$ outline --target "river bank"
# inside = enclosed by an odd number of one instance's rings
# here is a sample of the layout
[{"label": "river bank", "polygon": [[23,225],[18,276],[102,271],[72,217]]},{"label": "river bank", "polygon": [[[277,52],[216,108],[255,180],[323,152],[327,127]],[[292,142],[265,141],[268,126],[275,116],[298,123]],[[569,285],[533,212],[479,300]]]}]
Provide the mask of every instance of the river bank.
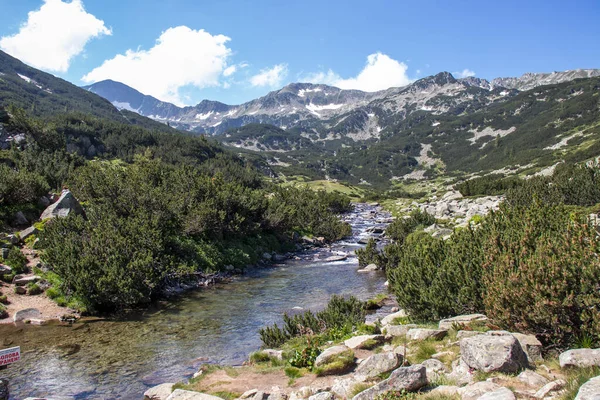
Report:
[{"label": "river bank", "polygon": [[[224,284],[218,284],[199,290],[192,290],[169,301],[160,302],[144,310],[140,310],[112,319],[81,322],[68,326],[50,324],[42,327],[27,325],[16,327],[12,325],[0,325],[0,336],[5,344],[22,346],[22,361],[11,366],[7,373],[14,398],[24,398],[30,396],[57,396],[83,398],[136,398],[149,387],[170,380],[178,381],[192,376],[204,362],[238,366],[247,360],[247,355],[260,347],[259,328],[280,321],[283,313],[297,308],[318,310],[323,307],[332,294],[353,295],[365,300],[385,290],[383,273],[359,273],[354,250],[363,246],[358,242],[367,235],[370,228],[384,224],[390,215],[373,206],[358,205],[357,210],[343,217],[353,226],[353,238],[333,244],[330,248],[314,248],[299,253],[293,258],[262,268],[252,269]],[[347,260],[328,263],[325,259],[347,253]]]}]

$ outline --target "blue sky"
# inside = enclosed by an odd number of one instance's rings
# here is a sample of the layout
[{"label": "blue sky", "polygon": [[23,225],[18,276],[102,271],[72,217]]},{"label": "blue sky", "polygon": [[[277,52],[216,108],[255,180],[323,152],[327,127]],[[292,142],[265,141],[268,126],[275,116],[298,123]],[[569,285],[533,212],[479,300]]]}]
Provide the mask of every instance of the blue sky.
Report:
[{"label": "blue sky", "polygon": [[295,81],[312,81],[371,91],[405,84],[415,79],[442,71],[488,78],[579,68],[600,68],[600,1],[453,1],[295,1],[113,0],[0,0],[0,48],[29,64],[80,85],[108,78],[122,81],[147,94],[179,104],[193,105],[206,98],[233,104],[244,102]]}]

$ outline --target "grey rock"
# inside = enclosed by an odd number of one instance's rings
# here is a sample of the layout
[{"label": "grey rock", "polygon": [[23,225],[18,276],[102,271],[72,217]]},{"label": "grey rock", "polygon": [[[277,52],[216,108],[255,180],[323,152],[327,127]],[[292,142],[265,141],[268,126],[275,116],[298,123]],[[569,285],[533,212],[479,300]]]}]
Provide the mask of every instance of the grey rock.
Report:
[{"label": "grey rock", "polygon": [[574,400],[600,400],[600,376],[591,379],[581,386]]},{"label": "grey rock", "polygon": [[476,336],[481,334],[485,334],[482,332],[461,330],[457,332],[457,339],[459,340],[464,338]]},{"label": "grey rock", "polygon": [[516,338],[511,335],[496,336],[488,335],[478,335],[473,337],[461,339],[460,343],[461,359],[471,368],[486,372],[493,372],[495,371],[509,373],[513,373],[528,365],[527,358]]},{"label": "grey rock", "polygon": [[462,400],[476,400],[486,393],[492,392],[497,390],[501,388],[501,386],[495,383],[487,381],[484,381],[475,383],[462,387],[458,391]]},{"label": "grey rock", "polygon": [[336,359],[339,355],[351,349],[347,346],[343,345],[335,346],[326,349],[321,353],[319,355],[315,360],[315,366],[318,367],[325,365],[331,362]]},{"label": "grey rock", "polygon": [[485,315],[481,314],[470,314],[468,315],[463,315],[457,316],[450,318],[444,319],[439,322],[439,329],[444,329],[448,330],[452,328],[454,324],[461,325],[467,325],[472,322],[484,322],[489,320]]},{"label": "grey rock", "polygon": [[180,389],[176,389],[176,390],[172,392],[166,400],[223,400],[222,398],[202,393],[184,390]]},{"label": "grey rock", "polygon": [[387,325],[382,328],[382,333],[387,336],[394,337],[406,337],[407,332],[411,329],[416,327],[416,325],[414,324],[409,324],[405,325]]},{"label": "grey rock", "polygon": [[282,360],[283,358],[283,352],[282,350],[266,349],[261,351],[266,354],[270,357],[278,360]]},{"label": "grey rock", "polygon": [[447,368],[441,361],[434,359],[428,359],[423,362],[422,365],[425,365],[427,378],[430,383],[449,372]]},{"label": "grey rock", "polygon": [[21,210],[14,215],[13,223],[18,226],[24,226],[29,224],[29,222],[27,218],[25,216]]},{"label": "grey rock", "polygon": [[335,256],[330,256],[323,260],[326,262],[331,262],[344,261],[347,259],[347,255],[339,255]]},{"label": "grey rock", "polygon": [[331,389],[332,393],[341,398],[348,398],[353,389],[359,382],[352,377],[347,378],[336,379]]},{"label": "grey rock", "polygon": [[6,265],[0,264],[0,276],[5,275],[9,275],[12,273],[12,269],[11,267]]},{"label": "grey rock", "polygon": [[174,383],[165,383],[149,388],[144,394],[144,400],[165,400],[169,397],[173,390]]},{"label": "grey rock", "polygon": [[372,355],[359,364],[355,372],[355,377],[359,380],[366,380],[377,377],[381,374],[391,371],[399,367],[402,363],[403,359],[401,355],[396,353],[391,352],[389,353],[381,353]]},{"label": "grey rock", "polygon": [[380,382],[374,386],[354,396],[353,400],[371,400],[381,394],[391,390],[400,390],[404,389],[408,391],[415,391],[427,385],[426,368],[422,365],[417,364],[409,367],[401,367],[393,371],[389,378]]},{"label": "grey rock", "polygon": [[500,388],[495,390],[491,392],[488,392],[479,397],[477,400],[515,400],[516,398],[514,393],[509,389],[505,387]]},{"label": "grey rock", "polygon": [[334,395],[330,392],[326,392],[321,392],[314,395],[310,396],[308,400],[332,400],[334,399]]},{"label": "grey rock", "polygon": [[541,375],[533,371],[529,370],[525,370],[519,374],[517,378],[518,380],[527,385],[534,388],[540,388],[545,385],[549,383],[549,380]]},{"label": "grey rock", "polygon": [[585,368],[587,367],[600,366],[600,349],[574,349],[561,353],[559,356],[559,360],[561,368],[570,367]]},{"label": "grey rock", "polygon": [[258,389],[252,389],[243,393],[239,398],[240,399],[247,399],[252,398],[258,393]]},{"label": "grey rock", "polygon": [[375,264],[370,264],[365,267],[366,268],[360,269],[356,272],[371,272],[376,271],[379,269],[377,265]]},{"label": "grey rock", "polygon": [[14,315],[13,317],[13,321],[15,322],[39,318],[41,317],[41,313],[38,309],[32,308],[28,308],[30,309],[25,309],[17,311]]},{"label": "grey rock", "polygon": [[275,391],[271,393],[266,397],[267,399],[268,400],[287,400],[288,398],[288,396],[283,392],[277,388],[278,390]]},{"label": "grey rock", "polygon": [[351,349],[360,349],[364,347],[368,342],[375,341],[381,344],[385,339],[383,335],[362,335],[360,336],[352,337],[344,342],[345,346]]},{"label": "grey rock", "polygon": [[41,220],[45,220],[51,218],[61,217],[65,217],[73,213],[77,215],[83,215],[84,213],[83,209],[80,204],[77,200],[69,190],[63,190],[59,199],[53,204],[47,207],[42,214],[40,218]]},{"label": "grey rock", "polygon": [[30,236],[38,234],[40,232],[33,226],[30,227],[25,229],[19,232],[19,236],[20,240],[24,242]]},{"label": "grey rock", "polygon": [[30,276],[16,275],[13,279],[12,283],[16,285],[17,286],[24,286],[30,283],[34,283],[39,281],[40,279],[41,281],[41,277],[37,276]]},{"label": "grey rock", "polygon": [[464,362],[462,358],[460,358],[452,363],[452,372],[447,376],[453,380],[459,385],[469,384],[474,381],[474,377],[471,368]]},{"label": "grey rock", "polygon": [[544,399],[549,394],[553,392],[556,392],[560,390],[566,386],[566,382],[563,380],[559,379],[551,382],[545,385],[534,394],[534,397],[538,399]]},{"label": "grey rock", "polygon": [[410,340],[420,340],[418,341],[430,339],[439,340],[443,339],[447,334],[447,330],[441,330],[418,328],[414,328],[407,331],[406,337]]},{"label": "grey rock", "polygon": [[393,321],[398,318],[404,318],[408,316],[404,310],[400,310],[396,312],[388,315],[381,320],[381,325],[384,326],[393,324]]},{"label": "grey rock", "polygon": [[27,294],[27,289],[25,287],[21,286],[16,286],[15,289],[15,293],[19,295],[23,295]]}]

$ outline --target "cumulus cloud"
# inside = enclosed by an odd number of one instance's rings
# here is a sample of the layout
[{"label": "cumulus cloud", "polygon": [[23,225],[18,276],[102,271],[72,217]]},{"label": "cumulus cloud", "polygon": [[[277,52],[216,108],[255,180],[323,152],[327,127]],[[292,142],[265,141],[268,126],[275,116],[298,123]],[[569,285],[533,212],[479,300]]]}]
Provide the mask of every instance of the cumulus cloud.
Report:
[{"label": "cumulus cloud", "polygon": [[161,100],[171,102],[178,105],[184,105],[185,101],[179,93],[179,88],[189,85],[202,88],[220,85],[219,78],[227,71],[230,75],[236,71],[227,66],[227,61],[232,52],[226,45],[230,38],[223,35],[213,35],[203,30],[194,30],[185,26],[179,26],[168,29],[161,34],[153,47],[148,50],[128,50],[123,54],[118,54],[84,76],[82,80],[89,83],[110,79],[124,83],[136,89],[145,94],[151,95]]},{"label": "cumulus cloud", "polygon": [[228,67],[223,71],[223,75],[226,77],[233,75],[237,70],[237,66],[235,65],[233,65]]},{"label": "cumulus cloud", "polygon": [[385,54],[378,52],[368,56],[366,65],[358,74],[356,77],[344,79],[332,70],[310,74],[304,78],[307,82],[318,83],[323,83],[338,87],[342,89],[355,89],[370,92],[382,90],[392,87],[400,87],[405,86],[412,82],[407,73],[408,68],[406,64],[393,59]]},{"label": "cumulus cloud", "polygon": [[476,75],[475,72],[469,69],[464,69],[464,70],[459,72],[455,72],[453,75],[457,78],[462,78],[471,77]]},{"label": "cumulus cloud", "polygon": [[277,64],[271,68],[267,68],[262,70],[257,74],[251,77],[250,80],[251,85],[255,87],[265,87],[263,86],[275,87],[280,86],[287,75],[288,71],[287,64]]},{"label": "cumulus cloud", "polygon": [[37,68],[59,72],[67,72],[72,59],[83,51],[86,44],[90,39],[103,35],[112,35],[111,30],[105,26],[104,22],[93,15],[86,12],[81,0],[73,0],[69,3],[58,0],[44,0],[44,3],[39,10],[29,12],[27,21],[22,24],[17,34],[0,38],[0,48],[15,57]]}]

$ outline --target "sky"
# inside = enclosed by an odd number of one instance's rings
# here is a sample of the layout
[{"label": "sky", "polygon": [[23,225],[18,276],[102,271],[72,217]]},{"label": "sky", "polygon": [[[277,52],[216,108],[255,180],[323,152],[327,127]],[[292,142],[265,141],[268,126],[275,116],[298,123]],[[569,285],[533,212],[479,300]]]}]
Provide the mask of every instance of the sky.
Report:
[{"label": "sky", "polygon": [[508,76],[519,76],[526,72],[547,72],[581,68],[600,68],[600,0],[574,0],[570,2],[550,0],[505,1],[351,0],[216,0],[0,0],[0,49],[28,64],[81,86],[107,79],[123,82],[145,94],[179,105],[194,105],[205,99],[237,104],[256,98],[292,82],[324,83],[347,89],[374,91],[407,84],[417,79],[448,70],[457,77],[474,76],[489,79]]}]

